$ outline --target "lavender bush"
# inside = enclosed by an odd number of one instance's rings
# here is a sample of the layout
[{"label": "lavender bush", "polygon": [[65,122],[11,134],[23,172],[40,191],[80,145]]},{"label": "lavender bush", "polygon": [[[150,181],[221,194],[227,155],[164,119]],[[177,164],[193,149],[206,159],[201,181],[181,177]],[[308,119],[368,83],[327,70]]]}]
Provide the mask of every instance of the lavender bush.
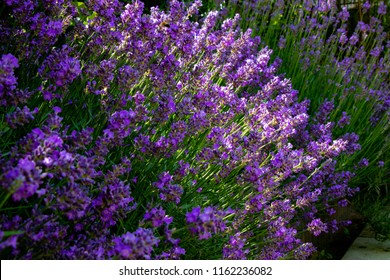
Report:
[{"label": "lavender bush", "polygon": [[381,193],[388,192],[389,180],[389,114],[390,110],[389,59],[389,47],[390,41],[388,8],[385,1],[360,1],[353,10],[349,10],[338,1],[284,0],[260,1],[231,1],[207,1],[209,6],[220,9],[225,16],[231,16],[238,12],[242,15],[241,28],[252,28],[255,34],[261,36],[263,44],[274,50],[274,56],[283,60],[279,71],[291,79],[294,88],[300,91],[299,100],[308,99],[312,101],[309,110],[310,115],[315,115],[327,102],[328,120],[333,123],[335,137],[349,132],[355,132],[359,136],[362,147],[361,151],[340,160],[341,168],[356,168],[356,176],[351,182],[355,185],[363,186],[365,190]]},{"label": "lavender bush", "polygon": [[228,18],[238,12],[243,16],[240,25],[243,29],[252,28],[255,34],[262,38],[262,46],[268,46],[274,50],[273,58],[278,57],[283,60],[279,71],[291,79],[293,87],[299,91],[299,100],[310,99],[309,115],[314,116],[319,109],[328,111],[327,120],[332,123],[334,136],[338,137],[349,132],[355,132],[359,137],[359,142],[362,146],[361,150],[349,156],[340,157],[337,170],[353,169],[356,175],[349,183],[353,186],[359,186],[362,190],[359,196],[354,199],[354,204],[368,220],[375,224],[374,228],[381,228],[380,233],[389,236],[390,232],[380,225],[389,223],[388,219],[377,223],[378,217],[383,216],[384,206],[389,203],[386,199],[390,191],[389,146],[389,114],[390,110],[389,59],[390,29],[389,2],[380,0],[359,1],[354,5],[342,5],[343,1],[278,0],[272,1],[206,1],[209,8],[217,8]]},{"label": "lavender bush", "polygon": [[[199,16],[200,0],[189,5],[171,0],[168,12],[153,8],[145,15],[141,1],[124,4],[118,1],[7,1],[2,9],[1,26],[0,91],[1,108],[0,137],[0,212],[0,255],[8,259],[306,259],[316,251],[313,244],[302,241],[303,233],[309,232],[316,236],[324,232],[335,232],[347,222],[334,219],[335,208],[346,206],[349,198],[358,190],[347,185],[355,174],[337,167],[339,157],[353,155],[361,146],[356,143],[357,135],[350,131],[337,137],[332,134],[333,124],[329,121],[332,105],[326,101],[314,117],[308,117],[309,100],[300,101],[289,80],[277,73],[281,60],[270,62],[272,50],[261,46],[261,38],[252,36],[252,29],[242,30],[238,27],[239,16],[221,21],[219,12],[210,12],[203,17]],[[339,122],[346,123],[347,116],[343,115]]]}]

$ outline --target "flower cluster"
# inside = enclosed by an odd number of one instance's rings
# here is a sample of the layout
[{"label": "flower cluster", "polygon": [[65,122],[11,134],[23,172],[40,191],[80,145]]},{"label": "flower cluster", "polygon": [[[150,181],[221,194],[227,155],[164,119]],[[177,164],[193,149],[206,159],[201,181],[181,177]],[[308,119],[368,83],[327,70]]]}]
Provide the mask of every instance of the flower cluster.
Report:
[{"label": "flower cluster", "polygon": [[13,105],[17,105],[21,97],[16,91],[17,81],[17,77],[15,77],[14,69],[19,67],[19,63],[17,58],[11,54],[5,54],[1,56],[0,65],[0,92],[1,104],[2,106]]},{"label": "flower cluster", "polygon": [[[309,99],[311,101],[308,113],[317,121],[326,126],[322,129],[331,129],[334,136],[351,140],[358,137],[349,133],[353,132],[360,136],[361,150],[357,144],[348,144],[347,150],[356,151],[352,156],[340,158],[336,169],[355,168],[356,175],[352,185],[362,187],[362,195],[375,196],[374,189],[380,193],[386,193],[389,182],[387,164],[384,171],[379,168],[379,162],[385,162],[389,155],[389,119],[390,113],[389,54],[389,24],[388,1],[362,1],[353,7],[337,0],[321,1],[260,0],[256,1],[225,1],[221,2],[208,1],[208,5],[220,10],[224,15],[232,16],[239,10],[241,17],[239,24],[243,29],[252,28],[253,34],[261,37],[263,46],[267,46],[274,50],[274,55],[283,59],[279,72],[290,78],[294,88],[299,90],[299,100]],[[372,174],[376,174],[375,188],[367,188],[372,184]],[[368,161],[358,165],[366,156]]]},{"label": "flower cluster", "polygon": [[198,235],[199,239],[207,239],[211,238],[213,234],[225,231],[227,227],[223,219],[228,215],[235,212],[230,210],[225,211],[221,211],[213,208],[214,207],[206,207],[202,212],[200,207],[194,207],[191,212],[186,213],[186,221],[189,227],[190,232],[193,234]]},{"label": "flower cluster", "polygon": [[223,252],[223,258],[226,259],[234,259],[243,260],[247,258],[246,256],[249,252],[249,249],[244,249],[246,238],[243,238],[242,234],[238,233],[229,237],[229,243],[224,245]]},{"label": "flower cluster", "polygon": [[[386,14],[387,8],[383,0],[371,5],[367,0],[361,7],[361,13],[353,18],[347,6],[342,5],[337,9],[336,1],[296,1],[282,0],[277,2],[271,8],[268,1],[245,1],[239,4],[234,1],[227,1],[225,9],[230,10],[241,10],[245,20],[241,21],[243,27],[256,27],[257,33],[261,35],[264,43],[273,47],[284,60],[284,65],[283,69],[301,89],[300,93],[314,101],[314,93],[312,89],[316,87],[325,98],[336,98],[338,108],[343,109],[349,109],[354,116],[362,122],[358,109],[366,105],[367,101],[373,107],[369,124],[376,125],[383,117],[388,123],[389,99],[389,86],[386,75],[388,71],[388,48],[389,44],[388,21]],[[320,77],[301,85],[300,81],[308,71]],[[348,103],[353,97],[358,105],[353,112]],[[269,27],[264,26],[266,17],[274,24]],[[318,89],[321,81],[326,81],[328,85]],[[299,16],[293,16],[288,10],[295,10]],[[279,16],[286,17],[286,21],[279,21]],[[335,118],[340,115],[332,113]],[[290,67],[297,64],[298,68]],[[360,125],[355,126],[360,129]],[[329,30],[333,31],[330,35]]]},{"label": "flower cluster", "polygon": [[113,242],[114,244],[114,255],[117,255],[124,259],[150,259],[153,251],[153,247],[157,245],[159,241],[153,234],[152,229],[147,229],[139,228],[133,233],[126,233],[119,237],[114,238]]},{"label": "flower cluster", "polygon": [[177,185],[172,185],[171,182],[173,181],[173,177],[168,173],[170,172],[164,172],[159,176],[159,180],[155,184],[156,188],[159,189],[160,193],[159,196],[161,200],[166,201],[174,201],[177,205],[180,201],[180,198],[183,192],[183,188],[181,186]]}]

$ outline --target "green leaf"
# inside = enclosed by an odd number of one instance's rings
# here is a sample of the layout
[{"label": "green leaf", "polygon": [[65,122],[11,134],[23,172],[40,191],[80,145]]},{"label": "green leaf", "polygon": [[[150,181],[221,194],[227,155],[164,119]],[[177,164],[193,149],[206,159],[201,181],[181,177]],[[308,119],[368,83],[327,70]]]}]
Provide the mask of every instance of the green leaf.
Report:
[{"label": "green leaf", "polygon": [[9,237],[11,236],[24,234],[24,231],[4,231],[3,233],[3,237]]},{"label": "green leaf", "polygon": [[87,9],[87,5],[86,7],[85,3],[81,2],[73,2],[74,5],[78,8],[80,8]]}]

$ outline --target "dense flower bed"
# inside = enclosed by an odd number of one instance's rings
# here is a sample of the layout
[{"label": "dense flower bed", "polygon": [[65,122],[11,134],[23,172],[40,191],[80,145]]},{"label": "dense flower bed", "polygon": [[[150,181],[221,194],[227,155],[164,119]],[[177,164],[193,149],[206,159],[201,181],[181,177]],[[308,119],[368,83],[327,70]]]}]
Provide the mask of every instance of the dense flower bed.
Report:
[{"label": "dense flower bed", "polygon": [[389,48],[390,44],[390,20],[386,1],[377,0],[357,1],[355,5],[343,5],[343,1],[279,0],[251,0],[245,1],[227,0],[225,1],[207,1],[209,7],[220,9],[225,16],[231,16],[239,12],[242,17],[240,24],[242,28],[253,28],[255,33],[261,37],[263,45],[267,45],[274,50],[274,56],[280,57],[283,62],[279,71],[290,78],[295,89],[299,90],[299,99],[311,99],[310,114],[314,114],[324,102],[330,102],[328,106],[333,106],[329,120],[335,124],[341,120],[339,127],[333,130],[336,136],[353,131],[360,136],[362,147],[361,151],[341,160],[343,166],[355,167],[358,162],[368,167],[356,170],[357,176],[353,179],[353,183],[364,187],[365,192],[385,193],[390,183],[389,178],[390,167],[388,163],[389,149],[390,86],[389,82],[390,60]]},{"label": "dense flower bed", "polygon": [[248,0],[242,1],[227,0],[223,1],[206,1],[208,9],[218,9],[226,18],[240,12],[241,17],[240,26],[244,29],[253,28],[255,34],[262,38],[262,46],[268,46],[274,50],[273,57],[279,57],[283,60],[278,72],[283,73],[291,80],[294,89],[299,90],[299,100],[309,99],[311,102],[308,113],[312,116],[325,101],[330,111],[329,120],[334,124],[333,135],[338,137],[348,132],[354,132],[359,135],[362,149],[352,155],[339,157],[337,168],[341,170],[347,168],[354,169],[355,175],[349,186],[359,186],[361,190],[352,202],[354,206],[382,236],[390,236],[390,228],[385,226],[389,221],[385,210],[390,201],[387,194],[390,190],[390,137],[390,85],[389,81],[390,63],[390,15],[387,1],[378,0],[352,1],[347,6],[345,1],[331,0],[322,1],[300,0]]},{"label": "dense flower bed", "polygon": [[[277,59],[270,63],[272,49],[260,47],[261,39],[252,35],[252,31],[238,28],[239,16],[220,22],[219,12],[211,12],[197,20],[200,0],[187,6],[179,1],[171,1],[167,12],[154,8],[146,15],[141,1],[124,4],[116,0],[75,2],[67,1],[18,1],[6,0],[1,25],[0,94],[1,109],[0,136],[0,165],[1,257],[9,259],[179,259],[308,258],[315,250],[314,246],[302,240],[302,234],[307,231],[317,236],[323,232],[335,232],[348,221],[338,221],[334,218],[335,208],[348,205],[347,199],[357,191],[347,185],[353,174],[347,170],[335,170],[339,155],[350,155],[360,149],[357,135],[350,131],[336,138],[332,134],[333,124],[329,119],[333,106],[325,101],[314,116],[308,116],[309,100],[298,102],[298,93],[287,78],[276,74],[281,61]],[[343,114],[338,124],[341,128],[348,120]]]}]

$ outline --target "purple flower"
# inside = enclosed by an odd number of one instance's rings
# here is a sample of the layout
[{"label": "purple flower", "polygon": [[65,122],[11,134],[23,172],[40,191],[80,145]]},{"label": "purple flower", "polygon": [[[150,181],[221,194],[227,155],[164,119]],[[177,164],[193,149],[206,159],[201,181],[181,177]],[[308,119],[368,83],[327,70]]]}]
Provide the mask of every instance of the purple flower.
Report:
[{"label": "purple flower", "polygon": [[186,221],[188,226],[191,233],[197,235],[200,240],[207,239],[211,238],[213,234],[217,234],[218,233],[223,232],[228,228],[223,220],[227,215],[234,213],[234,211],[230,210],[222,211],[212,207],[206,207],[202,212],[200,207],[195,207],[190,212],[186,213]]},{"label": "purple flower", "polygon": [[341,199],[338,203],[339,206],[341,207],[345,207],[349,204],[348,201],[349,200],[344,199],[342,201]]},{"label": "purple flower", "polygon": [[349,39],[349,44],[353,46],[356,45],[359,40],[359,36],[358,38],[357,34],[354,33]]},{"label": "purple flower", "polygon": [[1,58],[1,66],[4,72],[6,70],[12,71],[14,68],[18,68],[19,67],[19,63],[17,58],[14,55],[10,54],[3,54]]},{"label": "purple flower", "polygon": [[40,36],[43,37],[51,38],[55,38],[62,33],[62,30],[63,26],[62,21],[54,21],[52,20],[47,23],[43,24],[42,28],[40,32]]},{"label": "purple flower", "polygon": [[332,7],[332,1],[324,0],[319,0],[318,3],[318,7],[317,7],[320,12],[327,13]]},{"label": "purple flower", "polygon": [[78,59],[69,56],[71,50],[69,46],[65,45],[60,49],[56,49],[52,54],[48,56],[38,71],[40,75],[44,78],[51,79],[57,87],[61,87],[65,85],[69,84],[81,74],[80,62]]},{"label": "purple flower", "polygon": [[224,245],[223,252],[223,259],[244,260],[247,258],[247,254],[248,254],[250,250],[244,248],[245,246],[246,238],[244,238],[242,234],[240,232],[232,236],[229,237],[229,241],[228,243]]},{"label": "purple flower", "polygon": [[278,44],[278,47],[281,49],[285,48],[286,43],[286,39],[284,37],[280,37]]},{"label": "purple flower", "polygon": [[114,251],[114,255],[119,257],[122,259],[136,260],[137,259],[151,259],[154,247],[158,245],[159,241],[153,234],[151,229],[138,228],[134,233],[128,232],[119,237],[115,237],[113,240],[114,245],[113,247]]},{"label": "purple flower", "polygon": [[0,250],[2,250],[7,247],[12,247],[10,248],[16,249],[18,244],[18,235],[14,235],[9,237],[4,241],[0,242]]},{"label": "purple flower", "polygon": [[363,61],[366,57],[366,52],[365,52],[363,47],[362,47],[356,52],[355,57],[357,61]]},{"label": "purple flower", "polygon": [[169,250],[162,253],[158,256],[157,255],[156,259],[163,260],[179,260],[181,256],[185,254],[186,252],[187,251],[183,248],[179,246],[175,245],[174,247]]},{"label": "purple flower", "polygon": [[334,108],[334,103],[331,101],[324,100],[326,101],[322,103],[317,113],[316,112],[316,117],[319,123],[323,123],[327,120],[329,115]]},{"label": "purple flower", "polygon": [[173,176],[170,175],[169,172],[165,172],[161,174],[160,173],[159,179],[158,181],[154,183],[154,184],[159,191],[159,196],[161,200],[166,201],[174,201],[177,205],[180,201],[181,196],[184,192],[182,187],[181,186],[176,184],[172,184],[173,180]]},{"label": "purple flower", "polygon": [[91,201],[91,205],[96,212],[99,213],[102,221],[102,226],[106,227],[110,227],[117,224],[117,221],[124,218],[129,213],[136,208],[137,205],[132,196],[131,197],[130,186],[117,178],[115,177],[120,175],[114,170],[108,172],[105,184],[101,184],[100,189],[98,196]]},{"label": "purple flower", "polygon": [[3,54],[0,60],[0,101],[3,106],[7,105],[10,99],[14,99],[14,95],[13,92],[16,88],[17,83],[17,79],[14,74],[14,69],[19,67],[19,63],[17,58],[11,54]]},{"label": "purple flower", "polygon": [[362,31],[364,33],[370,30],[370,26],[361,21],[359,21],[357,25],[357,30]]},{"label": "purple flower", "polygon": [[343,45],[347,43],[348,42],[348,38],[345,33],[342,33],[339,40],[340,44]]},{"label": "purple flower", "polygon": [[350,122],[351,117],[346,114],[348,113],[344,112],[343,111],[342,116],[338,122],[338,126],[341,128],[345,127],[344,126],[349,124]]},{"label": "purple flower", "polygon": [[383,1],[382,0],[379,4],[378,9],[378,14],[383,15],[387,14],[386,13],[387,6],[385,5]]},{"label": "purple flower", "polygon": [[163,225],[169,225],[172,221],[173,219],[165,214],[165,212],[162,207],[155,207],[145,213],[144,218],[145,221],[151,221],[153,227],[159,227]]},{"label": "purple flower", "polygon": [[363,11],[365,14],[371,7],[370,3],[371,2],[367,1],[362,5]]},{"label": "purple flower", "polygon": [[359,167],[366,167],[370,164],[369,163],[368,159],[364,158],[358,163]]},{"label": "purple flower", "polygon": [[346,6],[344,6],[343,5],[342,10],[339,14],[339,18],[343,21],[348,21],[348,20],[350,16],[349,12],[348,11]]},{"label": "purple flower", "polygon": [[17,166],[11,168],[5,172],[4,176],[3,187],[9,190],[12,194],[12,196],[15,201],[19,201],[30,197],[37,193],[41,182],[41,171],[37,168],[36,163],[27,156],[18,160]]},{"label": "purple flower", "polygon": [[22,126],[29,123],[30,121],[34,120],[34,115],[38,113],[38,108],[34,108],[33,112],[26,106],[24,106],[22,110],[18,107],[17,106],[16,111],[10,114],[7,114],[6,119],[6,120],[8,124],[11,128],[15,129],[19,126]]},{"label": "purple flower", "polygon": [[307,229],[316,236],[320,235],[322,231],[323,232],[327,232],[328,230],[328,228],[326,224],[321,221],[322,220],[318,218],[313,220],[307,225]]},{"label": "purple flower", "polygon": [[299,246],[299,247],[295,249],[293,253],[295,258],[301,260],[307,259],[309,257],[313,254],[316,250],[315,246],[311,243],[304,243]]},{"label": "purple flower", "polygon": [[380,47],[375,47],[375,48],[371,50],[370,55],[374,56],[375,57],[379,57],[381,53],[382,49],[383,51],[383,45],[380,49]]}]

